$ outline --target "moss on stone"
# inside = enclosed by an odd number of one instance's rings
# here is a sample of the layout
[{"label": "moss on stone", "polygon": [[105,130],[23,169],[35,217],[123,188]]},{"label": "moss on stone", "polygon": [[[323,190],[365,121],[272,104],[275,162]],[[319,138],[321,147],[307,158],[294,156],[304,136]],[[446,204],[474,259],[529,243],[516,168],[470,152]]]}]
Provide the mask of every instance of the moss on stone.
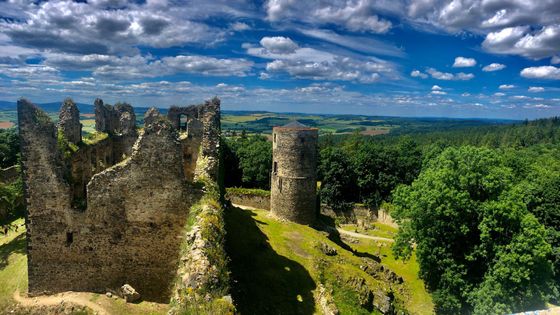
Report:
[{"label": "moss on stone", "polygon": [[100,142],[101,141],[107,139],[109,136],[109,134],[104,132],[96,131],[92,133],[90,133],[86,136],[82,138],[83,143],[87,145],[93,145]]}]

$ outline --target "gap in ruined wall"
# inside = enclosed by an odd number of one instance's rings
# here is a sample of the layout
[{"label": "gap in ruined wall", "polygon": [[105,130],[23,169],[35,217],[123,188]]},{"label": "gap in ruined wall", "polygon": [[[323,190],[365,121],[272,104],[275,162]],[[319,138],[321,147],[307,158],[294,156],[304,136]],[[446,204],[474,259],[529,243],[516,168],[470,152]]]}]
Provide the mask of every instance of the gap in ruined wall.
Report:
[{"label": "gap in ruined wall", "polygon": [[93,176],[121,162],[130,154],[132,147],[138,136],[135,113],[131,105],[124,103],[119,103],[114,106],[106,104],[100,99],[95,99],[95,111],[96,131],[87,138],[82,137],[81,132],[77,135],[69,132],[78,130],[77,127],[69,128],[78,125],[81,131],[81,124],[79,120],[79,111],[72,99],[66,99],[61,108],[58,125],[59,143],[73,139],[72,144],[75,146],[68,145],[63,147],[73,150],[63,150],[64,162],[68,171],[64,176],[71,189],[72,200],[71,205],[73,210],[82,211],[87,210],[87,185]]}]

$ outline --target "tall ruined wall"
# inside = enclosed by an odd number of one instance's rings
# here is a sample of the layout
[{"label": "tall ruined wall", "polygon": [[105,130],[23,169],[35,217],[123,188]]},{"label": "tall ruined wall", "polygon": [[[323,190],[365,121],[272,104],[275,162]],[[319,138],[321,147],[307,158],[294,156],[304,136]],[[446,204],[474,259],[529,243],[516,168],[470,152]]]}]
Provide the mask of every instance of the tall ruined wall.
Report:
[{"label": "tall ruined wall", "polygon": [[271,212],[278,217],[304,224],[312,224],[316,217],[316,178],[318,129],[302,127],[274,127],[273,132],[273,161],[271,179],[271,199],[270,204]]},{"label": "tall ruined wall", "polygon": [[[127,146],[137,133],[128,123],[134,116],[132,109],[124,107],[116,117],[103,111],[109,107],[96,100],[96,112],[102,112],[96,120],[97,130],[111,133],[107,138],[90,145],[79,142],[78,149],[68,156],[57,144],[57,129],[45,113],[26,100],[18,100],[18,109],[20,133],[22,141],[22,157],[27,203],[29,294],[70,290],[103,292],[108,289],[115,289],[127,282],[138,290],[146,300],[168,302],[172,282],[177,269],[182,232],[190,207],[200,198],[200,192],[192,187],[184,173],[184,156],[185,144],[179,138],[176,130],[167,119],[154,113],[133,146]],[[85,198],[84,208],[75,207],[76,196]],[[201,135],[197,151],[202,152],[202,143],[212,143]],[[119,124],[114,121],[119,116]]]}]

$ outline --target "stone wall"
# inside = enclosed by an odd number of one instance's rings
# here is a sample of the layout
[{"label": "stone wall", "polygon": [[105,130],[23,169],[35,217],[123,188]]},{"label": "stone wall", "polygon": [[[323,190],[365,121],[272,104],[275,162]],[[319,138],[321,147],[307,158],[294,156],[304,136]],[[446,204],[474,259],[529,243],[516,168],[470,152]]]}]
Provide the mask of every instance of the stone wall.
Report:
[{"label": "stone wall", "polygon": [[352,208],[342,211],[335,211],[331,208],[324,204],[321,204],[321,214],[338,219],[339,223],[356,224],[360,222],[368,223],[369,222],[379,222],[396,228],[398,226],[393,220],[389,213],[385,209],[381,208],[376,210],[371,210],[364,206],[356,204]]},{"label": "stone wall", "polygon": [[[31,295],[69,290],[103,292],[109,289],[114,290],[126,283],[130,284],[147,300],[165,302],[169,299],[178,264],[184,226],[191,207],[201,196],[202,192],[194,187],[185,174],[184,156],[185,146],[197,152],[205,152],[202,147],[204,143],[218,143],[213,139],[205,139],[205,136],[219,136],[219,124],[210,126],[218,132],[201,133],[199,142],[183,142],[168,119],[152,113],[151,121],[139,136],[134,125],[135,117],[131,106],[123,104],[113,107],[96,99],[96,127],[98,131],[110,133],[108,137],[92,144],[78,143],[76,151],[61,150],[56,127],[44,112],[26,100],[18,100],[18,116],[22,148],[22,159],[27,205],[27,218],[29,291]],[[209,157],[201,156],[210,159],[219,155],[213,151]],[[208,117],[216,116],[208,110]],[[216,112],[219,118],[219,100]],[[78,206],[76,200],[85,201]]]},{"label": "stone wall", "polygon": [[231,203],[239,205],[246,206],[266,210],[270,210],[270,195],[265,195],[257,193],[252,193],[248,190],[241,192],[235,189],[228,188],[227,190],[226,198],[231,201]]},{"label": "stone wall", "polygon": [[75,103],[70,99],[66,99],[63,103],[60,112],[59,116],[58,129],[64,136],[68,141],[77,144],[81,141],[82,125],[80,122],[80,116],[79,111]]},{"label": "stone wall", "polygon": [[311,224],[315,220],[317,211],[316,188],[317,148],[318,130],[314,128],[284,126],[286,127],[274,127],[273,132],[273,161],[271,179],[271,212],[278,217],[303,224]]}]

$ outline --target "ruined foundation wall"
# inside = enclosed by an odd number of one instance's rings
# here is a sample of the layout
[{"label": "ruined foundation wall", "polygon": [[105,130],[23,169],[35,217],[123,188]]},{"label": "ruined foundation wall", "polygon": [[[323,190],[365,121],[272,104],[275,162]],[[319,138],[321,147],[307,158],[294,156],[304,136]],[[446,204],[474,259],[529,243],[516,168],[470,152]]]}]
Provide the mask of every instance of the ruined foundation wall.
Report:
[{"label": "ruined foundation wall", "polygon": [[[57,129],[44,112],[25,100],[19,100],[18,109],[27,202],[29,294],[49,293],[69,290],[102,292],[129,283],[140,292],[145,299],[164,302],[169,299],[172,280],[176,273],[183,228],[190,208],[201,195],[185,179],[183,154],[185,147],[196,148],[194,143],[182,143],[171,123],[163,117],[154,117],[133,146],[127,146],[135,136],[121,128],[119,133],[88,147],[81,147],[72,156],[70,169],[57,145]],[[219,140],[205,139],[210,135],[219,137],[219,100],[217,100],[217,115],[209,112],[207,120],[215,125],[204,127],[196,152],[208,152],[210,157],[200,156],[208,160],[219,160],[219,154],[211,150],[209,144],[217,144]],[[78,181],[87,182],[87,208],[78,209],[72,205]],[[113,128],[112,123],[99,119],[99,128]],[[213,178],[213,166],[200,171]],[[103,167],[119,162],[123,154],[130,157],[119,163],[102,171]],[[205,142],[209,152],[202,149]]]},{"label": "ruined foundation wall", "polygon": [[315,220],[317,211],[316,186],[317,148],[318,130],[314,128],[304,128],[274,127],[273,132],[273,160],[271,180],[271,199],[270,204],[271,212],[278,217],[302,224],[311,224]]}]

